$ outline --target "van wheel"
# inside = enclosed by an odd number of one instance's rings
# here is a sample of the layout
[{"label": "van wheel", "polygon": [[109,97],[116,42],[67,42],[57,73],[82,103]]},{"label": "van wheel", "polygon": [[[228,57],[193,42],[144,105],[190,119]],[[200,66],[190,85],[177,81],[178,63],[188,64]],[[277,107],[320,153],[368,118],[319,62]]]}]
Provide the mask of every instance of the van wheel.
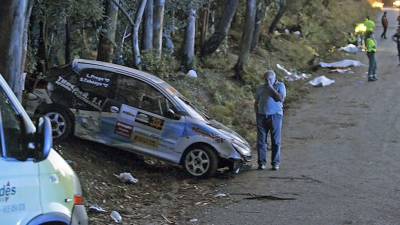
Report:
[{"label": "van wheel", "polygon": [[71,135],[72,131],[73,123],[73,121],[66,110],[61,107],[53,105],[48,105],[50,106],[46,106],[42,111],[41,109],[41,115],[46,116],[50,119],[52,127],[52,131],[53,139],[56,142],[60,142],[64,140]]},{"label": "van wheel", "polygon": [[217,170],[218,166],[218,157],[214,151],[210,148],[206,146],[202,146],[198,147],[193,147],[185,154],[184,158],[183,163],[185,170],[188,174],[192,176],[201,178],[214,176]]}]

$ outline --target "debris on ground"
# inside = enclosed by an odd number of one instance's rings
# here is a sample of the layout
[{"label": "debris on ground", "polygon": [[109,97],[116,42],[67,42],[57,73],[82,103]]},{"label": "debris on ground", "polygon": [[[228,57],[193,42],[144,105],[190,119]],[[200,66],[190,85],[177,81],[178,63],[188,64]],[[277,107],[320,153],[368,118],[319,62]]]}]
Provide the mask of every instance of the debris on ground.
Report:
[{"label": "debris on ground", "polygon": [[110,215],[113,220],[117,223],[121,223],[122,221],[122,216],[116,211],[112,211]]},{"label": "debris on ground", "polygon": [[131,173],[123,172],[125,173],[121,173],[118,175],[114,175],[123,183],[130,184],[134,184],[138,183],[138,179],[134,178]]},{"label": "debris on ground", "polygon": [[344,47],[339,48],[340,51],[343,51],[349,53],[353,53],[353,54],[357,53],[361,51],[361,49],[353,44],[350,44]]},{"label": "debris on ground", "polygon": [[216,198],[220,198],[225,197],[228,195],[224,193],[218,193],[213,196]]},{"label": "debris on ground", "polygon": [[198,222],[198,219],[194,218],[192,220],[191,218],[189,222],[193,223]]},{"label": "debris on ground", "polygon": [[170,224],[174,224],[176,223],[172,221],[167,218],[166,216],[162,215],[161,215],[164,220],[168,223]]},{"label": "debris on ground", "polygon": [[336,82],[334,81],[336,80],[332,80],[328,78],[325,76],[320,76],[308,82],[313,86],[316,87],[323,87],[328,86]]},{"label": "debris on ground", "polygon": [[290,81],[290,82],[293,81],[309,79],[312,76],[309,74],[301,73],[295,72],[297,71],[292,71],[292,72],[288,70],[283,66],[279,64],[277,64],[277,68],[280,70],[284,72],[285,76],[285,80]]},{"label": "debris on ground", "polygon": [[354,74],[354,73],[351,68],[346,68],[348,69],[336,69],[330,70],[330,73],[334,73],[345,74]]},{"label": "debris on ground", "polygon": [[356,67],[365,66],[364,64],[359,61],[355,60],[349,60],[345,59],[347,60],[337,61],[339,62],[328,63],[322,62],[320,63],[320,67],[325,68],[341,68]]},{"label": "debris on ground", "polygon": [[107,211],[105,210],[101,207],[95,204],[96,205],[91,205],[89,208],[89,212],[99,213],[103,213]]},{"label": "debris on ground", "polygon": [[189,70],[187,74],[186,75],[191,78],[197,78],[198,76],[196,71],[194,70]]}]

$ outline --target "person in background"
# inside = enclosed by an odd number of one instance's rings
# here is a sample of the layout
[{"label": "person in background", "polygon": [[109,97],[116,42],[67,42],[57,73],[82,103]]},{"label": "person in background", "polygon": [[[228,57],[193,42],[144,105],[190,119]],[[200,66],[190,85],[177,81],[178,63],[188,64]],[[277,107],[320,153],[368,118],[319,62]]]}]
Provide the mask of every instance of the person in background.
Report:
[{"label": "person in background", "polygon": [[397,30],[397,33],[392,37],[393,41],[397,43],[398,56],[399,60],[399,67],[400,65],[400,25]]},{"label": "person in background", "polygon": [[259,86],[256,91],[255,98],[255,108],[257,123],[257,139],[258,161],[258,169],[264,170],[266,169],[267,155],[267,138],[269,132],[271,135],[271,165],[273,170],[279,170],[280,164],[281,140],[281,133],[283,117],[283,104],[286,97],[286,89],[285,85],[277,80],[275,72],[272,70],[268,70],[265,74],[265,84]]},{"label": "person in background", "polygon": [[385,11],[381,19],[382,24],[383,28],[383,33],[381,34],[381,38],[387,39],[387,36],[386,35],[389,23],[387,17],[387,12]]},{"label": "person in background", "polygon": [[369,31],[367,31],[365,37],[366,50],[369,61],[368,77],[368,81],[376,81],[377,79],[377,74],[376,76],[377,68],[377,64],[375,54],[376,56],[377,48],[377,43],[373,36],[373,32]]}]

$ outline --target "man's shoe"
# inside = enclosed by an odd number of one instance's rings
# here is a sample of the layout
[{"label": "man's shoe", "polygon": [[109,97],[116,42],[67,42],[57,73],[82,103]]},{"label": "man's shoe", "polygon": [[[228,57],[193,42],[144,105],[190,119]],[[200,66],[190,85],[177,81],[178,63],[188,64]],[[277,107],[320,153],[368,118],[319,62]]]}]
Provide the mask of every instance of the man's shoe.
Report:
[{"label": "man's shoe", "polygon": [[264,164],[262,164],[258,166],[258,170],[265,170],[266,169],[266,165]]},{"label": "man's shoe", "polygon": [[372,77],[373,81],[377,81],[379,79],[375,76],[377,75],[375,75]]},{"label": "man's shoe", "polygon": [[280,169],[279,165],[273,165],[272,168],[272,170],[276,171]]}]

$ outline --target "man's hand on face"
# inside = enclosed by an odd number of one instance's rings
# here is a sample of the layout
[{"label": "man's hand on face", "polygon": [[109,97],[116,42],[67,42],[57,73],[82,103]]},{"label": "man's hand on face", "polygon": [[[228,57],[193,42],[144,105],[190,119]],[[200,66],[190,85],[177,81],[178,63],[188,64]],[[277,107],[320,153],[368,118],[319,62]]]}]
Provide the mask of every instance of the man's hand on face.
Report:
[{"label": "man's hand on face", "polygon": [[268,86],[272,91],[274,89],[273,85],[274,85],[271,81],[270,79],[267,79]]}]

